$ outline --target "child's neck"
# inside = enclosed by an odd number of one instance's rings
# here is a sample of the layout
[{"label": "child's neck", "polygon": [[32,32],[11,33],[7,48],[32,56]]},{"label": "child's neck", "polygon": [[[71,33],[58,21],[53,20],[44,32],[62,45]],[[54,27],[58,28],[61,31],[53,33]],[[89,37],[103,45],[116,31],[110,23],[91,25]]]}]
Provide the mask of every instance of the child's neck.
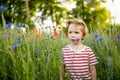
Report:
[{"label": "child's neck", "polygon": [[72,49],[75,51],[81,50],[83,46],[83,44],[81,43],[77,44],[71,44]]}]

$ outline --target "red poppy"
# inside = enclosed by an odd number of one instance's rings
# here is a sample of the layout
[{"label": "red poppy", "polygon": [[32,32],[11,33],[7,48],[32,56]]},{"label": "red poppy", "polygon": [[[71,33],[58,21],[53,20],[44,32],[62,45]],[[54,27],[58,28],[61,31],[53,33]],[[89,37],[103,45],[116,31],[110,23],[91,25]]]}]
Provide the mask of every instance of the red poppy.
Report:
[{"label": "red poppy", "polygon": [[33,30],[35,38],[38,39],[38,32],[36,28],[33,29],[35,30]]},{"label": "red poppy", "polygon": [[56,33],[58,32],[54,32],[53,36],[56,37],[60,34]]},{"label": "red poppy", "polygon": [[59,26],[58,25],[58,29],[61,29],[63,27]]},{"label": "red poppy", "polygon": [[55,28],[55,26],[51,26],[54,28]]}]

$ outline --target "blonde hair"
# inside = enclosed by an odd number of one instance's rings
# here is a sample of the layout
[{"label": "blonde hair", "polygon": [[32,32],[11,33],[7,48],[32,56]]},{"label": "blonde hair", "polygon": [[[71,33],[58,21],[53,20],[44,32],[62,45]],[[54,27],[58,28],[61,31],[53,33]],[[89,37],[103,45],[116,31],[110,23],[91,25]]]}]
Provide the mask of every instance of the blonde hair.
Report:
[{"label": "blonde hair", "polygon": [[[66,23],[67,27],[67,31],[68,31],[69,25],[74,23],[75,24],[80,25],[81,28],[82,26],[81,31],[83,33],[83,37],[84,37],[88,34],[88,29],[86,24],[82,19],[78,19],[74,18],[75,19],[69,19]],[[85,38],[83,38],[83,39],[84,39]]]}]

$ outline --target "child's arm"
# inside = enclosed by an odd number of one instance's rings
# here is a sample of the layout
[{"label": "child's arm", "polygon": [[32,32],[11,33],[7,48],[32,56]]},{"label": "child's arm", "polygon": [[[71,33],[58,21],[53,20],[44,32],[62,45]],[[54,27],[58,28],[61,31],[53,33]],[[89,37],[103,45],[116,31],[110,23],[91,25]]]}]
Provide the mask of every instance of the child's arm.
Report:
[{"label": "child's arm", "polygon": [[59,79],[62,80],[63,80],[64,69],[64,65],[62,63],[59,68]]},{"label": "child's arm", "polygon": [[94,65],[91,65],[90,68],[92,80],[97,80],[96,69]]}]

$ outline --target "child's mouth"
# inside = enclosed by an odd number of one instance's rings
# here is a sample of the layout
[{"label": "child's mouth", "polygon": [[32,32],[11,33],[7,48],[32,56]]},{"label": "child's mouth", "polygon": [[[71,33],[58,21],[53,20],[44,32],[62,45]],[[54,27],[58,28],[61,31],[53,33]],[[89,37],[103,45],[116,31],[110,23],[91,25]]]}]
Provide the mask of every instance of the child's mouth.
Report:
[{"label": "child's mouth", "polygon": [[75,39],[71,39],[72,42],[75,42],[77,40]]},{"label": "child's mouth", "polygon": [[71,39],[72,42],[81,40],[78,38],[75,39]]}]

